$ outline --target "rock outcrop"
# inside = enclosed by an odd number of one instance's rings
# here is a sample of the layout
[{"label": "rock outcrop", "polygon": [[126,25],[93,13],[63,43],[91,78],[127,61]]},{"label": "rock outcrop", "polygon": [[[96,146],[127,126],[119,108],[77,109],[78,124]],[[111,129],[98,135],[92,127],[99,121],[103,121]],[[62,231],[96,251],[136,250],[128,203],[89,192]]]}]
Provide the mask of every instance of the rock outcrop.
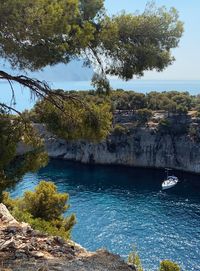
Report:
[{"label": "rock outcrop", "polygon": [[[68,141],[58,138],[47,131],[44,125],[38,123],[36,127],[41,135],[45,140],[45,147],[50,157],[55,158],[60,158],[77,161],[84,163],[113,164],[143,167],[162,168],[169,167],[175,169],[196,173],[200,173],[200,142],[193,141],[188,134],[177,135],[160,133],[155,128],[143,127],[129,129],[129,133],[118,135],[114,134],[110,135],[107,139],[99,143],[93,143],[81,140],[77,141]],[[26,149],[21,143],[18,148],[18,154],[22,154]]]},{"label": "rock outcrop", "polygon": [[61,237],[53,237],[34,230],[26,223],[20,223],[15,220],[4,205],[0,203],[0,271],[46,271],[50,270],[55,271],[112,271],[134,271],[133,267],[129,266],[118,256],[110,253],[104,250],[100,250],[94,253],[86,251],[86,250],[77,244],[71,241],[66,242]]}]

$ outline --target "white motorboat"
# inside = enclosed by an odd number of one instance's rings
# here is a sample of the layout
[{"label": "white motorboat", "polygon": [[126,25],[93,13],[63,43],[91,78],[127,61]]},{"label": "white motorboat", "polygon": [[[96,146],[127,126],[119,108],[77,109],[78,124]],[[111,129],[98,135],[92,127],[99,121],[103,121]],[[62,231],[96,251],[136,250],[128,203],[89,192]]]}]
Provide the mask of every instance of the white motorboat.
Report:
[{"label": "white motorboat", "polygon": [[178,178],[175,176],[168,176],[166,180],[162,183],[162,190],[164,190],[169,189],[175,186],[178,182]]}]

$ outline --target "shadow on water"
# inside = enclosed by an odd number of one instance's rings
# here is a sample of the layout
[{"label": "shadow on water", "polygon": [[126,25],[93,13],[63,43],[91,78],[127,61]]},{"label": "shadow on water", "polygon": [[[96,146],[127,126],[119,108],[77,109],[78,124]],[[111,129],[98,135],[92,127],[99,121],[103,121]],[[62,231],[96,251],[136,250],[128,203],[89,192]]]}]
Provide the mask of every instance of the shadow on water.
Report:
[{"label": "shadow on water", "polygon": [[164,170],[147,169],[118,166],[83,165],[83,164],[54,159],[50,161],[49,165],[38,172],[34,174],[30,173],[25,175],[23,179],[11,192],[13,196],[18,196],[28,189],[32,189],[38,184],[41,179],[50,180],[54,181],[57,186],[59,191],[70,193],[70,212],[75,212],[77,216],[78,222],[73,231],[72,238],[85,247],[90,250],[95,250],[101,247],[105,247],[114,252],[126,257],[131,250],[133,243],[137,245],[145,268],[152,271],[157,269],[160,260],[166,258],[174,260],[181,264],[183,270],[200,270],[200,176],[190,174],[177,171],[172,171],[181,181],[173,188],[166,191],[161,191],[161,186],[162,182],[166,176]]},{"label": "shadow on water", "polygon": [[[39,171],[38,175],[44,179],[52,180],[59,185],[60,181],[63,183],[63,177],[67,179],[67,183],[72,185],[72,187],[76,186],[80,186],[84,189],[93,191],[113,189],[113,188],[120,189],[137,190],[137,192],[150,191],[161,192],[161,188],[162,181],[167,177],[164,169],[136,168],[123,166],[91,165],[82,164],[77,162],[73,162],[55,159],[52,159],[47,167]],[[164,194],[169,194],[188,198],[190,196],[199,199],[200,193],[200,176],[197,175],[174,170],[171,172],[178,177],[180,181],[177,186],[169,190],[162,192]]]}]

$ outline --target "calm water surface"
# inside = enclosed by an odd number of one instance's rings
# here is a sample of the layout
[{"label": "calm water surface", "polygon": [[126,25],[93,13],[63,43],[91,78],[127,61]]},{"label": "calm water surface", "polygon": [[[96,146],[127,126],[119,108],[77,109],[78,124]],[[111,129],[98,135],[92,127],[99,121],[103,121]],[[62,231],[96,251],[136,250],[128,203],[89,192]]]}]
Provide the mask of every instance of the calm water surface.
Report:
[{"label": "calm water surface", "polygon": [[76,212],[78,222],[73,231],[73,239],[88,249],[93,250],[103,247],[121,255],[125,258],[131,250],[132,246],[136,245],[142,260],[145,270],[156,270],[161,259],[169,259],[179,262],[185,271],[200,271],[200,177],[178,172],[174,172],[182,180],[176,187],[166,192],[160,192],[161,182],[165,175],[164,171],[154,170],[138,169],[122,167],[94,166],[83,165],[76,163],[59,160],[52,160],[47,167],[34,174],[26,174],[21,182],[11,191],[13,196],[19,196],[27,189],[33,189],[41,179],[53,180],[58,187],[59,191],[70,193],[70,201],[71,207],[69,212]]}]

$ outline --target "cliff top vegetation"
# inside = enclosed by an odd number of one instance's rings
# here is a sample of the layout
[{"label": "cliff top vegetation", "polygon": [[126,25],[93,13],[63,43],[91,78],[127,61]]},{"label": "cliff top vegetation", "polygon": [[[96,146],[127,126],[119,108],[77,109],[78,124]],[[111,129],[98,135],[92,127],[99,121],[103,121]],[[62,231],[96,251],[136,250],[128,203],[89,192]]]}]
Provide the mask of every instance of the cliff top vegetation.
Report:
[{"label": "cliff top vegetation", "polygon": [[[106,128],[107,132],[111,131],[113,125],[122,124],[135,124],[141,126],[147,124],[152,127],[155,127],[159,125],[163,127],[168,125],[170,121],[179,122],[181,117],[183,126],[186,127],[190,120],[192,122],[198,121],[200,114],[200,109],[199,105],[200,99],[200,95],[191,95],[187,92],[170,91],[168,92],[152,92],[145,94],[132,91],[126,91],[119,89],[121,90],[114,90],[108,95],[100,94],[93,90],[87,91],[72,91],[76,97],[84,103],[90,103],[95,104],[98,108],[102,108],[102,115],[98,113],[99,124],[104,125],[107,123]],[[65,118],[64,123],[55,122],[56,117],[59,121],[60,118],[58,110],[54,107],[49,107],[49,103],[43,100],[43,101],[37,103],[33,110],[25,112],[33,122],[39,122],[46,123],[49,130],[53,132],[59,136],[70,140],[77,130],[79,136],[75,137],[85,139],[89,137],[80,134],[82,130],[78,122],[78,119],[74,120],[74,125],[72,128]],[[72,92],[65,92],[61,90],[57,90],[57,91],[67,95]],[[109,122],[108,121],[108,116],[110,117]],[[95,120],[96,126],[98,122]],[[90,140],[95,138],[90,137]]]}]

